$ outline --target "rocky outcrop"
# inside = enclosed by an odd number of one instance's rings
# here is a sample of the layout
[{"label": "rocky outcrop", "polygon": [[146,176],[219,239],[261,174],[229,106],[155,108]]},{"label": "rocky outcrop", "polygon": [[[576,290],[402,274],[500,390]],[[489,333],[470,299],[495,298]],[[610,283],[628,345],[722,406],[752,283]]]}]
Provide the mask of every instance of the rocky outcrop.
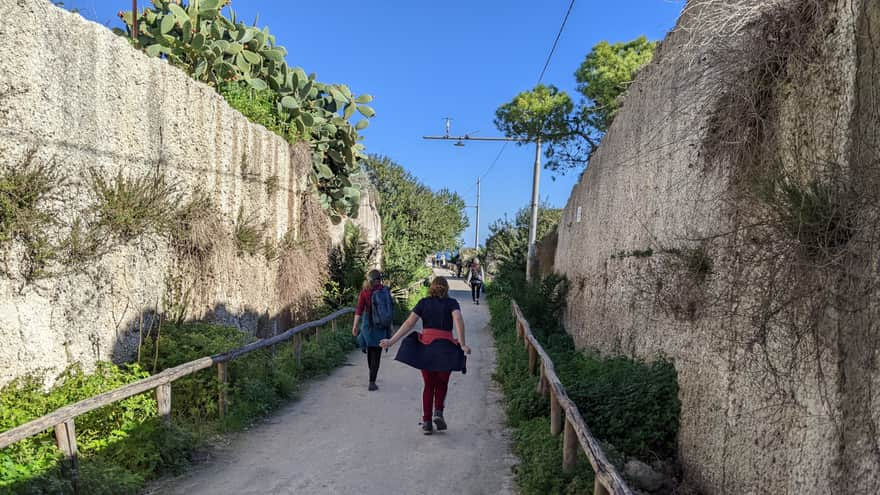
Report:
[{"label": "rocky outcrop", "polygon": [[345,233],[345,223],[350,222],[359,228],[364,242],[370,246],[372,257],[370,262],[373,267],[378,268],[382,266],[383,247],[382,242],[382,227],[379,212],[379,201],[378,192],[365,176],[359,176],[358,183],[362,190],[357,217],[349,218],[342,222],[335,225],[331,224],[330,231],[331,238],[334,245],[338,245],[343,241]]},{"label": "rocky outcrop", "polygon": [[678,452],[688,482],[706,493],[875,493],[880,491],[880,437],[878,297],[880,174],[880,117],[877,102],[880,3],[869,0],[692,0],[648,67],[637,76],[621,110],[570,197],[560,223],[555,268],[572,281],[565,324],[580,346],[646,359],[671,358],[678,371],[682,409]]}]

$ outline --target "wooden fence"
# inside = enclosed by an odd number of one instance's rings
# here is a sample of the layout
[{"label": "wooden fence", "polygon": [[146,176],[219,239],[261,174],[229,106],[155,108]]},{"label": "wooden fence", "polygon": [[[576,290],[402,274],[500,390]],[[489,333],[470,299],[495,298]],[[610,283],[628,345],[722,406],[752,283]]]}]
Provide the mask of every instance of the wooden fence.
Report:
[{"label": "wooden fence", "polygon": [[633,495],[631,491],[613,465],[608,460],[584,421],[576,405],[569,399],[561,382],[556,374],[553,362],[533,334],[517,303],[512,301],[512,310],[516,320],[517,339],[523,341],[528,353],[528,367],[531,374],[540,373],[537,392],[545,396],[549,394],[550,406],[551,434],[556,435],[563,433],[563,469],[570,470],[575,466],[579,447],[583,450],[595,473],[594,495]]},{"label": "wooden fence", "polygon": [[224,353],[202,358],[168,369],[149,377],[61,408],[30,422],[0,433],[0,450],[11,444],[43,432],[54,427],[56,443],[64,457],[64,464],[69,476],[76,481],[78,470],[75,418],[88,412],[124,399],[155,389],[159,416],[169,423],[171,419],[172,381],[216,365],[218,380],[218,396],[219,412],[221,416],[225,415],[228,405],[227,394],[227,363],[254,351],[278,344],[289,339],[293,340],[296,358],[300,359],[301,345],[301,332],[315,328],[315,335],[319,337],[321,327],[330,324],[333,331],[337,329],[337,318],[354,312],[354,308],[344,308],[318,320],[302,324],[273,337],[259,340],[245,346]]}]

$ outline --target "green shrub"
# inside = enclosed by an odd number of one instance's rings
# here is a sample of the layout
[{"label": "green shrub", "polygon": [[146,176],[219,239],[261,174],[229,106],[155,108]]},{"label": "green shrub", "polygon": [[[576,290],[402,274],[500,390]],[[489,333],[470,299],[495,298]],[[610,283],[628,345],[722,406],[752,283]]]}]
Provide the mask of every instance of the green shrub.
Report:
[{"label": "green shrub", "polygon": [[43,277],[47,267],[56,256],[56,248],[50,244],[46,232],[56,222],[46,208],[46,204],[52,197],[62,179],[52,170],[52,165],[35,161],[35,152],[29,152],[22,161],[0,172],[0,247],[5,247],[13,240],[22,242],[25,247],[21,273],[27,281]]},{"label": "green shrub", "polygon": [[647,460],[675,457],[680,408],[676,374],[673,364],[663,360],[647,363],[620,357],[605,358],[576,350],[572,339],[564,330],[558,318],[564,308],[567,282],[560,277],[552,276],[528,285],[519,273],[502,268],[499,275],[489,287],[492,324],[498,355],[495,377],[505,393],[508,423],[515,428],[514,440],[515,449],[522,462],[517,468],[517,480],[524,494],[577,493],[592,485],[592,474],[586,464],[567,474],[561,472],[561,438],[549,436],[549,408],[546,400],[534,391],[538,380],[527,372],[528,355],[515,333],[515,320],[511,312],[510,294],[514,294],[535,335],[553,360],[558,376],[595,435],[604,445],[608,457],[617,462],[629,457],[638,457]]},{"label": "green shrub", "polygon": [[[200,428],[239,429],[269,412],[296,394],[302,380],[327,373],[344,362],[348,353],[354,348],[346,319],[340,319],[335,333],[325,329],[320,332],[320,338],[304,337],[301,353],[301,361],[297,363],[292,344],[288,342],[280,344],[274,349],[261,349],[230,362],[227,369],[229,409],[227,417],[222,423],[218,423],[218,386],[215,369],[207,369],[175,381],[172,411],[175,420]],[[157,372],[203,357],[223,353],[255,341],[253,337],[233,327],[203,323],[171,323],[165,322],[155,335],[146,339],[141,355],[143,365]]]},{"label": "green shrub", "polygon": [[[148,374],[135,365],[120,367],[107,363],[99,363],[94,374],[86,374],[76,365],[63,373],[52,390],[45,394],[42,381],[31,378],[23,378],[10,383],[0,391],[0,431],[14,427],[39,417],[59,408],[146,377]],[[80,416],[76,420],[78,446],[85,466],[108,449],[121,444],[129,445],[129,455],[143,455],[152,450],[152,446],[137,442],[142,424],[156,416],[156,404],[151,394],[146,393],[123,400]],[[51,432],[46,432],[14,444],[0,451],[0,488],[10,490],[14,493],[49,493],[67,490],[66,481],[61,481],[58,467],[59,455]],[[82,479],[87,480],[88,472],[84,471]]]},{"label": "green shrub", "polygon": [[269,130],[291,141],[297,140],[295,127],[289,128],[279,115],[277,109],[275,92],[271,90],[256,90],[252,88],[233,83],[222,85],[219,91],[229,105],[237,110],[250,120],[265,127]]},{"label": "green shrub", "polygon": [[334,309],[352,305],[356,302],[370,266],[370,262],[373,257],[373,248],[370,244],[363,240],[360,228],[351,222],[346,222],[344,232],[343,242],[331,250],[329,258],[329,278],[325,284],[323,300],[326,306]]},{"label": "green shrub", "polygon": [[125,176],[121,170],[110,180],[105,179],[99,171],[91,170],[91,188],[97,200],[95,207],[96,226],[114,237],[121,242],[126,242],[149,232],[164,234],[171,230],[180,202],[180,197],[176,185],[168,183],[163,175],[157,172],[151,175],[131,178]]},{"label": "green shrub", "polygon": [[[217,408],[218,386],[215,369],[207,369],[173,382],[172,424],[168,425],[156,417],[157,408],[153,393],[149,392],[120,401],[76,418],[77,439],[80,453],[79,493],[98,494],[137,494],[144,482],[167,473],[178,473],[189,464],[190,452],[202,433],[239,429],[295,396],[303,379],[327,373],[344,362],[354,345],[349,331],[351,320],[339,320],[336,333],[324,328],[318,337],[305,335],[299,363],[295,358],[293,346],[288,341],[270,349],[256,351],[229,363],[228,372],[229,411],[225,419],[220,421]],[[149,376],[139,365],[119,366],[100,362],[94,374],[86,374],[77,366],[63,373],[49,393],[42,392],[42,381],[31,378],[17,380],[0,390],[0,432],[42,416],[61,407]],[[252,342],[254,338],[232,327],[202,323],[165,323],[145,341],[140,354],[143,367],[156,372],[203,357],[225,352]],[[50,431],[13,444],[0,452],[0,492],[21,495],[52,493],[64,494],[73,493],[73,487],[60,471],[60,456]]]},{"label": "green shrub", "polygon": [[563,471],[562,464],[563,455],[562,436],[551,436],[548,417],[541,416],[521,423],[513,435],[514,450],[521,461],[515,468],[515,476],[522,495],[556,495],[592,493],[594,475],[585,457],[579,456],[579,461],[574,469],[568,472]]},{"label": "green shrub", "polygon": [[[166,321],[162,323],[157,332],[146,339],[140,354],[142,366],[154,373],[203,357],[226,352],[244,345],[253,340],[246,334],[233,327],[202,323],[174,323]],[[175,420],[185,419],[197,422],[210,420],[218,416],[217,405],[218,395],[216,371],[212,369],[206,369],[175,381],[173,387],[172,414]]]},{"label": "green shrub", "polygon": [[676,453],[676,439],[679,423],[680,405],[677,398],[678,390],[674,366],[668,360],[645,363],[621,357],[605,358],[589,354],[575,353],[569,361],[564,359],[557,366],[557,371],[570,397],[576,404],[597,437],[613,445],[624,454],[645,459],[662,458],[674,458]]}]

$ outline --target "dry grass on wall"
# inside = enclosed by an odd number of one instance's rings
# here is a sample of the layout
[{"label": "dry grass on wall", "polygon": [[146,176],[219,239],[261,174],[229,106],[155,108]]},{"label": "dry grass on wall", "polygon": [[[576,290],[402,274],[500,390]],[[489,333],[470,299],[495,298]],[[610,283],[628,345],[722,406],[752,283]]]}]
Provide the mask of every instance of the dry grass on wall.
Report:
[{"label": "dry grass on wall", "polygon": [[296,232],[289,232],[279,247],[279,264],[276,283],[280,311],[279,318],[283,328],[288,328],[312,318],[316,307],[320,305],[322,292],[328,271],[327,262],[330,250],[330,242],[327,217],[313,194],[305,193],[301,199],[300,229]]},{"label": "dry grass on wall", "polygon": [[[702,75],[717,79],[715,101],[701,147],[705,176],[695,176],[687,187],[700,189],[699,180],[715,180],[710,172],[724,171],[729,188],[714,200],[728,222],[715,232],[694,236],[682,231],[679,241],[664,241],[640,268],[641,277],[633,277],[635,289],[664,314],[708,332],[718,348],[740,350],[728,355],[729,365],[761,411],[743,411],[770,420],[782,434],[763,436],[760,447],[769,451],[786,447],[786,431],[797,431],[804,417],[818,413],[831,424],[842,443],[850,421],[869,422],[873,431],[880,431],[880,423],[866,415],[846,419],[838,394],[847,388],[839,382],[847,367],[837,356],[851,346],[865,347],[867,356],[880,350],[876,301],[880,299],[880,286],[876,263],[880,234],[880,144],[873,133],[852,133],[861,126],[876,126],[876,114],[850,123],[851,109],[844,95],[853,90],[836,50],[847,43],[846,26],[834,2],[823,0],[803,0],[784,2],[728,2],[726,7],[706,7],[713,2],[693,2],[702,9],[686,12],[695,31],[720,33],[711,47],[698,47],[712,52],[712,73]],[[869,385],[877,371],[876,358],[865,361],[857,379]],[[683,255],[700,248],[702,260],[696,265]],[[841,142],[869,153],[852,154],[841,148]],[[711,270],[693,269],[701,264]]]}]

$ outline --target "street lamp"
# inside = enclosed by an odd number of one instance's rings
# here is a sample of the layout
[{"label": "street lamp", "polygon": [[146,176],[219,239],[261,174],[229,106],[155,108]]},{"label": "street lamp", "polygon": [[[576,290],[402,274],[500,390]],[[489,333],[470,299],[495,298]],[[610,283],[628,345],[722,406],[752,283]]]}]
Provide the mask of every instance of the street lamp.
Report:
[{"label": "street lamp", "polygon": [[[541,154],[541,140],[539,136],[535,141],[536,146],[531,201],[531,214],[529,230],[529,239],[526,268],[526,279],[530,281],[534,265],[534,260],[536,256],[536,240],[538,213],[538,203],[541,162],[540,158]],[[464,146],[464,141],[483,141],[518,142],[523,143],[531,140],[509,137],[475,137],[466,134],[462,136],[449,136],[447,127],[447,133],[443,136],[423,136],[423,139],[430,140],[452,140],[456,141],[455,146]]]}]

